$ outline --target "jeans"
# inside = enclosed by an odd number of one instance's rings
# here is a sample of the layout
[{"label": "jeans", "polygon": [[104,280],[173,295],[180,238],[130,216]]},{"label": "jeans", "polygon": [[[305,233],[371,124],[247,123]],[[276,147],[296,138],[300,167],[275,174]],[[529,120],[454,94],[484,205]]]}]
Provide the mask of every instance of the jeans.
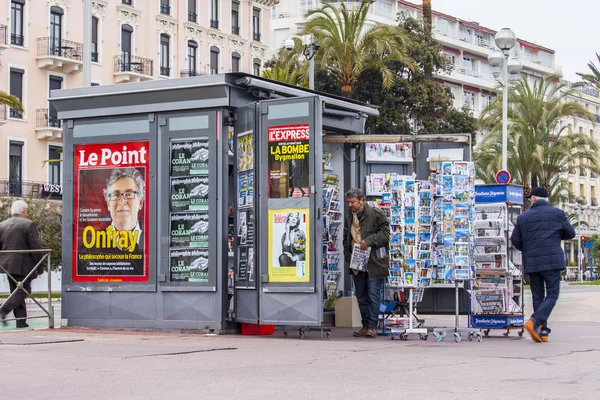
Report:
[{"label": "jeans", "polygon": [[354,281],[355,289],[361,315],[362,323],[363,328],[370,329],[377,329],[383,286],[384,282],[384,278],[373,280],[369,280],[368,272],[359,271],[356,275],[352,274]]},{"label": "jeans", "polygon": [[[4,315],[9,313],[13,310],[14,318],[25,318],[27,315],[25,300],[26,296],[25,292],[22,290],[18,290],[15,294],[0,307],[0,314]],[[31,282],[32,278],[26,281],[23,280],[27,277],[26,276],[16,275],[12,275],[15,280],[23,282],[23,287],[27,292],[31,293]],[[8,279],[11,294],[16,288],[16,284],[10,279]],[[26,321],[24,320],[23,320],[17,322],[23,323]]]},{"label": "jeans", "polygon": [[542,325],[542,330],[550,334],[550,330],[547,325],[548,320],[559,296],[561,276],[561,270],[548,270],[528,274],[530,277],[530,287],[532,295],[532,299],[534,312],[531,318],[536,325]]}]

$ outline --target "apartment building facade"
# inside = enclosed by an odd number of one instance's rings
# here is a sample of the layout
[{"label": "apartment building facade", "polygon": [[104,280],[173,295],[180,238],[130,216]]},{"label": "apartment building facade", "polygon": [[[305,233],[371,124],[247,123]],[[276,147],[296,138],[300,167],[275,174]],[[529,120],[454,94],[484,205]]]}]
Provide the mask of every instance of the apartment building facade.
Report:
[{"label": "apartment building facade", "polygon": [[[501,94],[501,89],[493,77],[493,69],[487,61],[487,57],[495,47],[494,40],[496,30],[482,26],[476,22],[468,21],[432,10],[432,23],[434,36],[440,43],[448,61],[445,70],[434,77],[449,87],[454,96],[454,107],[461,108],[466,104],[476,118],[497,95]],[[580,213],[581,220],[588,222],[588,227],[583,227],[580,231],[586,234],[592,234],[600,231],[600,210],[598,206],[598,190],[600,183],[599,177],[578,167],[563,171],[568,180],[568,201],[563,206],[568,213]],[[303,30],[305,21],[304,16],[308,10],[322,7],[321,0],[281,0],[278,4],[271,7],[271,33],[270,51],[274,55],[288,37]],[[511,57],[518,57],[523,65],[523,76],[531,83],[545,75],[561,74],[561,68],[555,64],[555,52],[551,49],[520,38],[511,53]],[[370,8],[365,29],[370,25],[377,23],[397,24],[398,15],[402,13],[417,19],[422,19],[422,8],[420,2],[411,2],[404,0],[375,0]],[[580,118],[564,121],[572,131],[583,132],[600,140],[600,98],[598,92],[590,87],[577,87],[578,95],[571,100],[579,102],[591,113],[595,115],[596,125]],[[574,246],[567,244],[566,248],[569,260],[574,260]],[[357,7],[361,2],[344,2],[349,7]],[[562,80],[570,88],[574,83]],[[329,3],[339,4],[342,2],[333,0]]]},{"label": "apartment building facade", "polygon": [[5,107],[0,108],[0,195],[38,197],[60,189],[62,182],[61,162],[45,162],[60,159],[62,151],[62,126],[47,99],[51,90],[83,86],[83,51],[90,51],[92,59],[91,74],[92,85],[107,85],[158,79],[168,79],[229,72],[261,73],[262,66],[267,59],[270,40],[270,9],[278,0],[92,0],[92,41],[90,49],[83,49],[84,0],[0,0],[0,89],[21,99],[25,110],[21,115]]}]

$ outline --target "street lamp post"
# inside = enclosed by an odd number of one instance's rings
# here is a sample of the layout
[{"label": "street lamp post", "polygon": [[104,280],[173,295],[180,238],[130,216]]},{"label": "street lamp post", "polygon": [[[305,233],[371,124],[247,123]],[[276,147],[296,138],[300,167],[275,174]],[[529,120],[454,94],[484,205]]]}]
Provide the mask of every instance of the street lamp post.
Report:
[{"label": "street lamp post", "polygon": [[493,67],[502,68],[502,78],[499,77],[499,72],[493,72],[494,78],[503,86],[502,123],[502,170],[508,170],[508,95],[509,81],[514,79],[522,70],[523,66],[518,58],[509,58],[510,51],[516,44],[516,37],[513,31],[508,28],[504,28],[497,32],[495,39],[496,46],[501,50],[494,50],[488,57],[489,64]]},{"label": "street lamp post", "polygon": [[575,208],[578,218],[578,223],[577,227],[578,235],[578,254],[577,254],[579,273],[579,278],[580,282],[583,282],[583,252],[581,238],[582,235],[581,230],[581,216],[582,208],[580,204],[577,204]]},{"label": "street lamp post", "polygon": [[305,59],[309,60],[309,89],[314,90],[314,58],[316,51],[321,47],[314,42],[314,34],[308,34],[302,36],[294,35],[290,36],[285,42],[285,47],[287,50],[291,50],[295,47],[293,39],[299,39],[304,47],[303,52]]}]

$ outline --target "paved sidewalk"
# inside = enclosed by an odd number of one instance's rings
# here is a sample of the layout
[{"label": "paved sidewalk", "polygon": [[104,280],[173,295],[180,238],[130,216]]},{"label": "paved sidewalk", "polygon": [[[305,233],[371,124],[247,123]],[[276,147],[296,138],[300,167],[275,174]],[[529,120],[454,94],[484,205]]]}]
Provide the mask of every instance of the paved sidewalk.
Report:
[{"label": "paved sidewalk", "polygon": [[[308,332],[303,340],[291,335],[285,339],[281,331],[269,337],[227,336],[97,331],[85,329],[70,329],[5,331],[0,334],[0,374],[3,384],[2,398],[41,397],[45,399],[73,398],[98,399],[325,399],[329,400],[394,398],[465,399],[525,398],[534,399],[597,399],[600,388],[600,290],[568,287],[564,289],[556,309],[551,343],[539,344],[512,334],[507,338],[495,331],[481,342],[434,342],[431,337],[425,342],[412,335],[407,342],[387,338],[365,339],[351,338],[351,329],[334,329],[331,340],[321,340],[319,332]],[[427,316],[427,326],[435,326],[452,321],[452,316]]]}]

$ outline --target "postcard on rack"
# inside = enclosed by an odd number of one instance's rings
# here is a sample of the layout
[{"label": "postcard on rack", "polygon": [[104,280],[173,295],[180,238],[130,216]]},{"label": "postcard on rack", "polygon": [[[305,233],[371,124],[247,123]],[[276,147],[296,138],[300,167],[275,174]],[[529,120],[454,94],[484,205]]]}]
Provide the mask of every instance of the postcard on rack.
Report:
[{"label": "postcard on rack", "polygon": [[414,286],[415,282],[415,273],[413,272],[404,272],[404,281],[406,286]]},{"label": "postcard on rack", "polygon": [[453,163],[451,162],[443,162],[442,165],[442,174],[445,175],[451,175],[452,173],[452,167]]},{"label": "postcard on rack", "polygon": [[355,243],[354,245],[350,263],[349,268],[360,271],[364,271],[366,268],[369,259],[371,248],[369,247],[365,250],[360,249],[360,245]]}]

